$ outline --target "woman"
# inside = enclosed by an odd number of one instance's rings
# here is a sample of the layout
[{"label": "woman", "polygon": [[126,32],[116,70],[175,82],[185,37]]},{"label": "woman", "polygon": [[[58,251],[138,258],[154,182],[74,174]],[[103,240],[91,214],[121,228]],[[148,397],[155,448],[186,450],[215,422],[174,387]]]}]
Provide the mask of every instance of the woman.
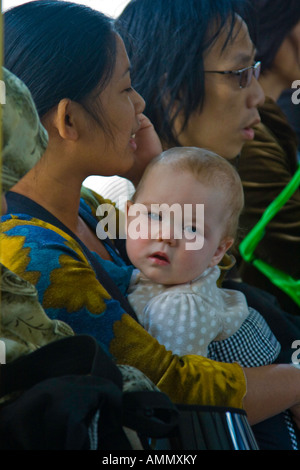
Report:
[{"label": "woman", "polygon": [[[75,336],[73,331],[66,323],[48,318],[39,302],[36,288],[1,264],[0,269],[1,300],[0,345],[0,352],[4,351],[6,366],[1,368],[0,385],[0,450],[70,449],[70,447],[78,449],[92,448],[98,440],[99,447],[140,449],[141,445],[135,432],[127,432],[127,438],[122,428],[121,403],[111,401],[111,397],[116,397],[120,390],[128,392],[158,389],[138,369],[122,365],[116,366],[100,349],[93,338],[85,335]],[[2,125],[3,133],[1,182],[3,190],[7,191],[37,163],[45,151],[48,143],[48,136],[40,121],[28,88],[14,75],[3,67],[2,74],[5,85],[5,104],[2,108]],[[109,437],[99,434],[97,440],[91,431],[90,421],[97,423],[101,405],[112,414],[106,417],[110,425],[113,421],[116,435]],[[2,214],[6,213],[6,200],[2,194]],[[109,436],[109,426],[102,421],[100,428],[105,428]],[[119,425],[115,421],[115,414],[120,417]],[[95,394],[97,405],[93,400],[91,388]],[[74,407],[74,402],[78,398],[78,406]],[[42,397],[45,389],[48,398]],[[103,376],[107,382],[103,388]],[[80,420],[80,414],[87,427]],[[56,422],[53,428],[50,422]],[[66,403],[71,403],[69,410]],[[65,420],[66,414],[70,419]],[[4,362],[1,355],[0,362]],[[70,402],[70,395],[74,396]],[[52,420],[48,420],[51,413]],[[38,415],[38,422],[34,420]],[[64,419],[61,415],[63,409]]]},{"label": "woman", "polygon": [[[144,107],[143,99],[131,88],[128,59],[122,40],[114,31],[110,20],[94,10],[67,2],[30,2],[5,13],[6,65],[26,82],[32,93],[49,136],[49,145],[41,160],[7,193],[8,211],[1,224],[2,254],[3,261],[8,267],[36,285],[42,305],[49,317],[64,320],[78,333],[90,333],[119,362],[136,366],[176,402],[245,407],[251,423],[256,423],[289,407],[296,419],[300,419],[300,374],[293,366],[277,365],[254,369],[243,369],[237,364],[221,364],[196,356],[175,357],[158,344],[131,316],[124,292],[129,280],[132,268],[126,265],[107,238],[102,242],[93,235],[97,222],[87,204],[80,200],[81,183],[90,174],[122,174],[130,171],[135,158],[152,156],[159,150],[156,140],[150,153],[148,146],[153,140],[153,130],[148,121],[140,117]],[[59,88],[68,81],[69,93]],[[50,73],[56,65],[56,83]],[[263,94],[257,86],[258,96]],[[224,17],[231,17],[227,10]],[[274,386],[278,393],[273,396]]]},{"label": "woman", "polygon": [[[245,144],[242,150],[239,165],[239,173],[243,181],[246,206],[240,221],[247,233],[258,221],[265,210],[291,180],[298,166],[297,148],[298,144],[296,135],[284,114],[276,103],[284,90],[291,88],[293,82],[300,78],[300,3],[296,0],[289,0],[283,3],[279,0],[257,0],[258,31],[256,44],[257,48],[257,58],[262,64],[262,73],[259,81],[267,98],[264,104],[260,109],[261,123],[256,127],[254,140]],[[265,235],[255,250],[255,256],[296,279],[300,279],[299,263],[294,261],[300,259],[300,186],[293,195],[267,226]],[[300,315],[300,291],[298,304],[294,301],[251,264],[242,261],[239,256],[240,272],[244,281],[268,291],[277,297],[283,307],[288,311]]]}]

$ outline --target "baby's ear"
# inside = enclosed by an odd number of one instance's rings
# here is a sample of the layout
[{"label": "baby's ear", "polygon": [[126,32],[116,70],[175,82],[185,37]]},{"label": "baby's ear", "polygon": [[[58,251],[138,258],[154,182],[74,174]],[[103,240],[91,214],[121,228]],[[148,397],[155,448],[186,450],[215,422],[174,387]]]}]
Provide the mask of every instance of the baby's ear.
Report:
[{"label": "baby's ear", "polygon": [[221,241],[209,265],[209,267],[212,267],[218,265],[227,251],[228,251],[233,244],[235,239],[228,237]]},{"label": "baby's ear", "polygon": [[129,200],[127,200],[125,208],[126,222],[126,232],[128,229],[128,225],[129,221],[128,223],[129,210],[130,208],[133,204],[133,202]]},{"label": "baby's ear", "polygon": [[133,202],[129,200],[127,200],[126,203],[126,210],[125,208],[126,212],[127,217],[128,215],[128,214],[130,206],[134,205],[133,204]]}]

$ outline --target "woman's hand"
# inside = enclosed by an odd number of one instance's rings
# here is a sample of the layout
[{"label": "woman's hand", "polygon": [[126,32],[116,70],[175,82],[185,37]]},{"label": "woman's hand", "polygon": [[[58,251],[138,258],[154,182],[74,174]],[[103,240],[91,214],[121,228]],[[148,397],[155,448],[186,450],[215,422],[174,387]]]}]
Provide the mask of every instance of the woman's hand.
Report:
[{"label": "woman's hand", "polygon": [[138,118],[140,122],[140,127],[135,136],[135,141],[137,146],[137,150],[135,152],[135,162],[132,168],[122,176],[128,179],[136,186],[138,183],[146,167],[151,160],[162,152],[162,146],[159,138],[156,132],[152,123],[144,114],[140,114]]}]

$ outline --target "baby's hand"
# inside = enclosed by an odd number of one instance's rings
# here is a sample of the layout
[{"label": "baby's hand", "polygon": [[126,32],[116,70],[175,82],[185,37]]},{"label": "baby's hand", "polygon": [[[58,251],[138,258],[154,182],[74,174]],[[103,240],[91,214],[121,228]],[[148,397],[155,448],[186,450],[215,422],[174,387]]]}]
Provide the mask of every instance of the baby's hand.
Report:
[{"label": "baby's hand", "polygon": [[162,152],[162,148],[160,140],[156,132],[152,123],[143,113],[138,116],[140,124],[140,127],[135,136],[135,141],[137,146],[137,150],[135,152],[135,162],[132,168],[123,176],[132,181],[135,186],[137,185],[146,167],[151,160]]}]

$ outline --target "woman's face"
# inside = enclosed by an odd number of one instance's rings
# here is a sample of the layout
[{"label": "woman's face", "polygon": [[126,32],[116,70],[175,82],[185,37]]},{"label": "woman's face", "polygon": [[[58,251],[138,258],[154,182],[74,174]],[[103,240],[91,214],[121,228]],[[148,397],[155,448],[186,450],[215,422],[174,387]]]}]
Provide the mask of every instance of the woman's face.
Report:
[{"label": "woman's face", "polygon": [[130,66],[128,58],[123,41],[117,35],[117,51],[115,68],[112,76],[107,86],[95,100],[99,100],[104,116],[110,132],[103,130],[100,125],[93,125],[91,128],[91,122],[86,122],[87,134],[88,138],[86,143],[85,154],[86,169],[89,174],[99,174],[105,176],[122,174],[128,171],[134,163],[134,154],[136,150],[136,144],[134,139],[134,135],[140,127],[140,122],[139,117],[145,108],[145,103],[142,97],[131,87]]},{"label": "woman's face", "polygon": [[[195,146],[209,149],[228,159],[233,159],[238,155],[246,141],[254,138],[253,126],[260,121],[259,114],[257,109],[258,105],[262,105],[264,101],[264,93],[257,80],[253,76],[249,87],[241,89],[239,85],[239,78],[233,74],[226,75],[211,73],[205,73],[205,98],[202,110],[194,113],[190,116],[187,127],[178,136],[180,144],[184,146]],[[233,71],[248,67],[254,64],[255,50],[249,35],[246,24],[238,18],[231,38],[224,51],[222,50],[226,37],[226,32],[223,31],[204,57],[204,71]],[[175,128],[180,129],[180,123],[179,118]]]}]

